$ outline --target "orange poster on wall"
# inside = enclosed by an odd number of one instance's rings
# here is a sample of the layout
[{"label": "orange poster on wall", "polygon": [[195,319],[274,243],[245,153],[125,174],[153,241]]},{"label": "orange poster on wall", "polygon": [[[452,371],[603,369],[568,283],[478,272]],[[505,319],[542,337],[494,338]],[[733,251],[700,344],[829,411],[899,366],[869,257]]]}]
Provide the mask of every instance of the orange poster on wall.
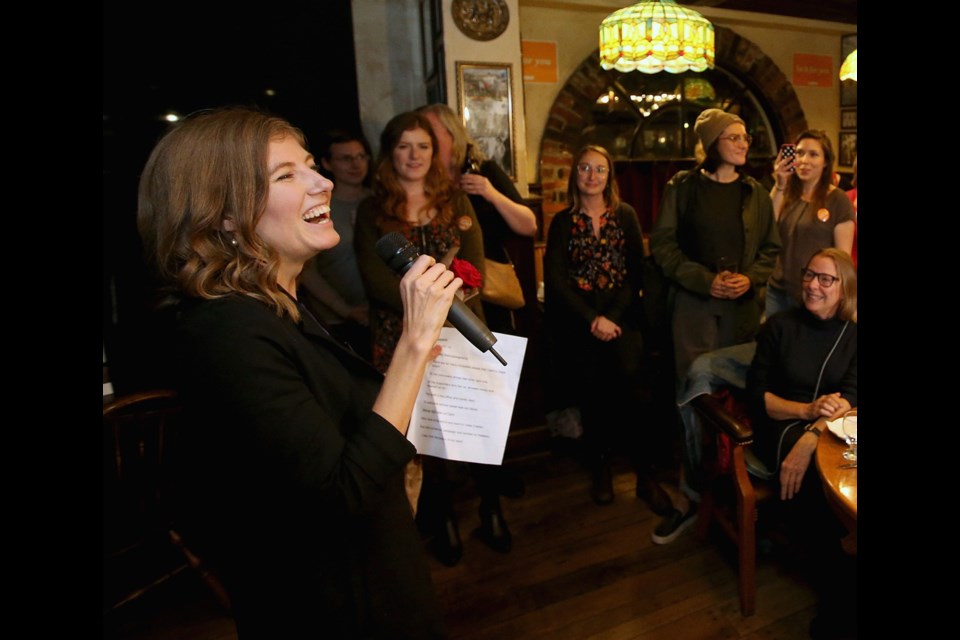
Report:
[{"label": "orange poster on wall", "polygon": [[521,40],[523,72],[523,81],[527,83],[558,83],[557,58],[557,43],[550,41],[539,41]]},{"label": "orange poster on wall", "polygon": [[820,87],[832,87],[834,78],[832,57],[828,55],[820,55],[795,53],[793,59],[793,84],[797,86]]}]

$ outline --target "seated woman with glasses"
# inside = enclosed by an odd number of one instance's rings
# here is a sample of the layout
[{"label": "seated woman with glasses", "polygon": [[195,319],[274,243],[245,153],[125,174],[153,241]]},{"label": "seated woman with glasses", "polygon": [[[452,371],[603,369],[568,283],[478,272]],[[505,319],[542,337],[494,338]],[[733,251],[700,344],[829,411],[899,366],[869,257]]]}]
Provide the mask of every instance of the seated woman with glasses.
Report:
[{"label": "seated woman with glasses", "polygon": [[806,131],[797,138],[795,157],[784,157],[782,148],[774,164],[775,187],[770,191],[783,248],[768,284],[765,312],[767,318],[779,311],[800,305],[801,285],[798,275],[807,257],[820,248],[835,247],[849,254],[852,252],[856,219],[853,207],[845,192],[832,184],[835,155],[828,137],[824,131]]},{"label": "seated woman with glasses", "polygon": [[[761,311],[758,292],[765,284],[773,268],[780,245],[770,198],[758,182],[739,170],[746,163],[751,139],[740,116],[717,109],[707,109],[698,116],[694,129],[705,151],[705,159],[691,170],[678,172],[667,184],[661,200],[661,208],[651,238],[651,250],[657,263],[671,284],[671,321],[678,402],[691,364],[702,354],[753,340],[759,325]],[[657,544],[667,544],[695,522],[699,491],[694,474],[698,465],[691,451],[685,451],[685,467],[681,471],[679,504],[653,532],[652,539]]]},{"label": "seated woman with glasses", "polygon": [[556,214],[551,222],[544,260],[545,299],[544,324],[548,342],[547,387],[554,396],[547,404],[567,406],[577,404],[581,410],[586,452],[593,474],[592,498],[597,504],[608,505],[614,500],[609,456],[615,445],[625,446],[643,459],[637,459],[637,495],[646,499],[654,510],[666,514],[672,507],[667,493],[651,478],[648,447],[638,447],[641,425],[624,421],[624,416],[634,415],[642,348],[640,288],[644,253],[641,227],[635,209],[620,200],[611,156],[603,147],[589,145],[578,150],[568,183],[568,208]]},{"label": "seated woman with glasses", "polygon": [[[857,405],[857,272],[849,255],[836,248],[825,248],[815,253],[797,274],[802,286],[802,305],[771,316],[760,329],[755,356],[747,375],[748,406],[754,433],[754,451],[779,480],[781,499],[790,503],[786,511],[792,534],[808,547],[813,562],[822,562],[814,576],[822,589],[836,588],[851,577],[850,573],[832,573],[849,560],[843,553],[839,542],[845,531],[828,506],[813,460],[818,441],[825,426],[825,420],[833,420]],[[821,590],[821,606],[855,600],[855,593],[830,594]]]}]

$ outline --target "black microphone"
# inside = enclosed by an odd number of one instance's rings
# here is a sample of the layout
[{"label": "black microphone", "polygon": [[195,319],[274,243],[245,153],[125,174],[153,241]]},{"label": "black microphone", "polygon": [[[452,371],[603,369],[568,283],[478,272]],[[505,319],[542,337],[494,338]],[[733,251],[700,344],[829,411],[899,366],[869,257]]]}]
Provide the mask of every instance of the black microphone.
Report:
[{"label": "black microphone", "polygon": [[[508,363],[501,357],[493,347],[497,339],[481,320],[468,308],[460,298],[455,296],[447,318],[454,327],[482,352],[490,351],[505,367]],[[378,256],[385,261],[390,268],[403,275],[420,255],[416,247],[411,243],[400,232],[391,232],[380,238],[375,245],[375,249]]]}]

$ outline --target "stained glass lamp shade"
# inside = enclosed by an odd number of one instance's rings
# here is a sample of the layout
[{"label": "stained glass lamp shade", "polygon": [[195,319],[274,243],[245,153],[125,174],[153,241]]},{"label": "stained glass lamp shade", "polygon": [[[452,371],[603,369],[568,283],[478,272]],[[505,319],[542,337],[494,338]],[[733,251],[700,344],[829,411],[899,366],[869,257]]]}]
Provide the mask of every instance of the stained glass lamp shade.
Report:
[{"label": "stained glass lamp shade", "polygon": [[699,13],[679,6],[672,0],[655,0],[638,3],[612,13],[603,20],[600,26],[600,56],[602,68],[627,72],[635,70],[650,74],[665,71],[678,74],[688,70],[700,72],[714,67],[715,49],[713,25]]}]

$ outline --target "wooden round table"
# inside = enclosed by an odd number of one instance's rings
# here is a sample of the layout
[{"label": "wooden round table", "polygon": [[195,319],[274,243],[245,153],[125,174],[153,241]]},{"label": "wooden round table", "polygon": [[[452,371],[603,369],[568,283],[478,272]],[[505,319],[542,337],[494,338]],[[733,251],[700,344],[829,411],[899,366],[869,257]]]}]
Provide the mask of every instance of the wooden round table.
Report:
[{"label": "wooden round table", "polygon": [[832,433],[828,429],[824,429],[817,446],[816,455],[816,463],[818,471],[823,481],[824,489],[829,502],[843,522],[852,531],[856,529],[857,513],[857,468],[844,469],[839,467],[849,461],[843,460],[842,453],[847,447],[846,443]]}]

